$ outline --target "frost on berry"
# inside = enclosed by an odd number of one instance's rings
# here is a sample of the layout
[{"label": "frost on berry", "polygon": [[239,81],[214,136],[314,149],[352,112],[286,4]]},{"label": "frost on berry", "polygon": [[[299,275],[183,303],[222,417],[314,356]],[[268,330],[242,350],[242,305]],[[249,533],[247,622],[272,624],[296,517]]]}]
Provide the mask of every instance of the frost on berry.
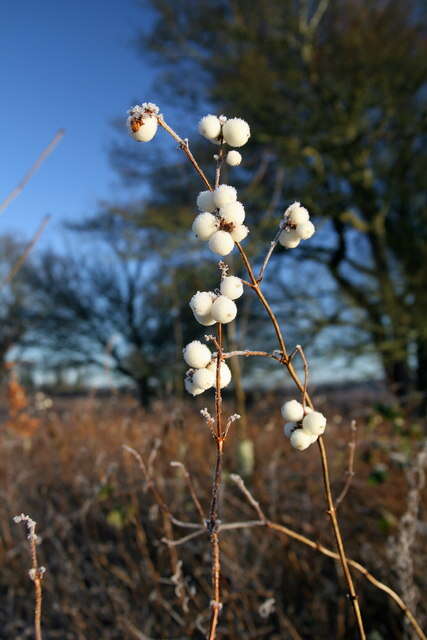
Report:
[{"label": "frost on berry", "polygon": [[236,226],[242,225],[245,219],[245,211],[244,207],[241,202],[235,201],[229,203],[225,205],[219,209],[219,214],[222,219],[227,223],[231,223]]},{"label": "frost on berry", "polygon": [[315,227],[312,222],[309,220],[305,222],[300,224],[297,224],[295,231],[299,238],[303,240],[306,240],[312,237],[315,232]]},{"label": "frost on berry", "polygon": [[220,295],[214,302],[212,305],[211,313],[213,318],[219,323],[226,324],[234,320],[237,314],[237,308],[235,303],[230,299],[224,295]]},{"label": "frost on berry", "polygon": [[198,194],[196,202],[199,211],[204,212],[213,212],[216,208],[213,197],[213,192],[208,190],[202,191]]},{"label": "frost on berry", "polygon": [[217,187],[213,193],[213,199],[216,207],[220,208],[228,204],[237,200],[237,193],[236,189],[232,186],[226,184],[222,184]]},{"label": "frost on berry", "polygon": [[215,253],[221,256],[225,256],[229,254],[233,250],[234,246],[234,241],[230,233],[222,230],[218,230],[212,235],[209,240],[209,248]]},{"label": "frost on berry", "polygon": [[192,229],[195,234],[199,239],[203,241],[207,241],[218,229],[219,224],[217,218],[213,214],[208,212],[198,214],[193,222]]},{"label": "frost on berry", "polygon": [[158,127],[158,122],[159,108],[153,103],[144,103],[141,105],[136,105],[128,111],[128,115],[127,124],[130,135],[137,141],[146,142],[150,141],[156,134]]},{"label": "frost on berry", "polygon": [[198,128],[200,134],[209,140],[213,141],[217,139],[221,132],[221,122],[219,118],[214,115],[210,114],[205,116],[199,121]]},{"label": "frost on berry", "polygon": [[308,448],[313,442],[313,438],[308,434],[301,429],[296,429],[290,436],[290,442],[293,447],[298,450],[302,451]]},{"label": "frost on berry", "polygon": [[279,237],[279,243],[286,248],[290,249],[292,248],[296,248],[300,243],[301,238],[294,229],[284,229],[281,233]]},{"label": "frost on berry", "polygon": [[231,118],[224,123],[223,128],[223,135],[225,142],[231,146],[236,147],[240,147],[244,145],[248,140],[250,136],[250,128],[248,124],[245,120],[238,118]]},{"label": "frost on berry", "polygon": [[200,368],[195,371],[193,375],[193,385],[197,388],[199,388],[203,390],[207,390],[215,385],[215,375],[213,371],[209,369],[205,368]]},{"label": "frost on berry", "polygon": [[249,230],[247,226],[243,225],[237,225],[230,233],[230,234],[232,238],[235,242],[241,242],[246,238],[249,233]]},{"label": "frost on berry", "polygon": [[231,300],[237,299],[243,295],[244,289],[243,284],[241,279],[235,276],[226,276],[221,279],[220,290],[222,295],[225,296]]},{"label": "frost on berry", "polygon": [[183,350],[183,354],[185,362],[191,367],[198,369],[206,367],[209,363],[211,359],[212,355],[210,349],[199,341],[195,340],[188,344],[186,346]]},{"label": "frost on berry", "polygon": [[227,154],[226,159],[226,163],[230,166],[237,166],[241,164],[242,158],[241,154],[238,151],[234,150],[230,150]]},{"label": "frost on berry", "polygon": [[310,435],[318,437],[324,433],[326,426],[326,417],[321,413],[316,411],[312,411],[305,416],[302,423],[302,427],[305,432]]},{"label": "frost on berry", "polygon": [[213,292],[209,291],[210,292],[202,291],[203,292],[198,291],[197,293],[193,295],[190,301],[189,305],[193,312],[199,315],[205,315],[211,311],[213,301],[215,300],[216,296]]},{"label": "frost on berry", "polygon": [[[227,364],[225,362],[221,362],[219,371],[220,383],[220,387],[221,389],[227,386],[231,381],[232,376],[231,371]],[[216,377],[217,364],[216,357],[208,366],[207,368],[215,373]]]},{"label": "frost on berry", "polygon": [[282,415],[285,420],[292,422],[298,422],[304,418],[304,412],[303,405],[296,400],[290,400],[283,405],[281,409]]}]

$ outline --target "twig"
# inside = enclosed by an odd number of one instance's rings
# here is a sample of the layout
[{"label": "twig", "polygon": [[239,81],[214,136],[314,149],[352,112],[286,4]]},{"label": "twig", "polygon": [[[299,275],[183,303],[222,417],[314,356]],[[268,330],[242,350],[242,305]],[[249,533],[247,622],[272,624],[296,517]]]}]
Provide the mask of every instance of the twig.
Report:
[{"label": "twig", "polygon": [[10,204],[23,190],[32,177],[40,167],[46,158],[50,155],[65,133],[65,129],[59,129],[52,140],[39,156],[36,161],[25,175],[21,181],[0,204],[0,214],[4,212],[4,211]]},{"label": "twig", "polygon": [[285,225],[285,221],[282,221],[276,234],[276,235],[271,243],[268,251],[265,257],[262,265],[258,275],[257,282],[261,283],[264,277],[265,271],[267,267],[273,253],[278,243],[280,235]]},{"label": "twig", "polygon": [[35,640],[42,640],[41,622],[42,602],[42,582],[46,568],[42,566],[38,567],[37,551],[36,547],[38,540],[36,533],[36,522],[28,515],[22,514],[14,517],[14,522],[17,523],[25,522],[28,532],[28,538],[30,546],[30,550],[32,563],[32,567],[29,572],[29,576],[34,583],[35,597],[34,623],[35,633]]},{"label": "twig", "polygon": [[197,496],[192,478],[189,472],[186,467],[182,462],[177,461],[173,461],[169,464],[172,466],[181,468],[183,472],[187,482],[190,492],[192,498],[201,519],[203,526],[205,525],[206,517],[200,502]]},{"label": "twig", "polygon": [[[239,523],[231,523],[220,526],[220,530],[230,530],[240,528],[259,526],[264,526],[270,529],[284,534],[314,549],[327,556],[341,561],[340,554],[309,538],[292,530],[285,526],[268,520],[258,503],[247,488],[242,478],[235,474],[231,474],[231,478],[243,493],[248,501],[255,510],[259,518],[258,524],[254,521]],[[426,636],[409,608],[399,595],[387,585],[383,583],[373,576],[363,565],[358,562],[346,557],[346,563],[350,565],[359,572],[372,584],[376,587],[389,595],[404,613],[420,640],[427,640]]]},{"label": "twig", "polygon": [[0,289],[9,284],[19,271],[27,259],[30,253],[38,241],[42,234],[50,219],[50,215],[46,215],[43,219],[39,227],[31,240],[26,247],[23,254],[20,256],[9,272],[4,278],[0,285]]},{"label": "twig", "polygon": [[[326,450],[321,436],[317,440],[321,459],[324,488],[328,511],[337,545],[339,556],[348,590],[348,596],[351,601],[357,625],[360,640],[366,639],[359,603],[347,561],[341,532],[337,518],[330,486],[330,478]],[[290,376],[299,390],[303,393],[308,405],[314,410],[314,405],[299,378],[289,358],[284,338],[276,317],[269,303],[265,297],[255,276],[249,260],[240,243],[235,242],[255,292],[266,311],[273,325],[280,348],[283,363],[286,367]],[[213,190],[205,175],[190,152],[187,145],[163,120],[159,118],[159,123],[177,140],[196,170],[208,188]],[[214,580],[213,589],[219,593],[219,549],[217,533],[211,535],[212,546],[214,578],[218,577],[218,584]],[[216,629],[219,612],[219,600],[213,599],[216,604],[212,611],[209,640],[213,640],[216,636]],[[222,463],[222,446],[223,442],[220,438],[217,442],[217,464],[215,474],[215,478]],[[216,398],[218,394],[218,374],[220,355],[218,355],[217,380],[217,389]],[[216,497],[213,495],[213,501],[216,505]]]},{"label": "twig", "polygon": [[343,488],[335,503],[336,510],[340,504],[343,500],[347,493],[349,489],[354,476],[354,462],[356,445],[357,437],[357,430],[356,421],[352,419],[351,426],[351,439],[348,445],[349,453],[348,468],[346,472],[346,480]]}]

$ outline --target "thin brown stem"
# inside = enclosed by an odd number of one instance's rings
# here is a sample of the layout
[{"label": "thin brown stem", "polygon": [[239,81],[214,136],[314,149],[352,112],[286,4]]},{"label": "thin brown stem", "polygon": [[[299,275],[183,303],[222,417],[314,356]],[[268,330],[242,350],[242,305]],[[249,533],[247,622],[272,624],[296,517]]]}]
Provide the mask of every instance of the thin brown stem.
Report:
[{"label": "thin brown stem", "polygon": [[43,218],[43,219],[34,235],[30,241],[27,245],[22,255],[18,259],[0,284],[0,289],[10,283],[22,267],[34,247],[40,238],[43,233],[45,228],[50,220],[50,216],[48,215]]},{"label": "thin brown stem", "polygon": [[36,161],[24,176],[21,181],[0,204],[0,213],[2,213],[10,204],[24,189],[27,184],[40,167],[46,158],[50,155],[65,133],[65,129],[59,129],[51,141],[38,157]]},{"label": "thin brown stem", "polygon": [[158,121],[159,125],[165,129],[176,141],[181,149],[185,154],[190,162],[193,166],[200,177],[209,190],[212,191],[213,189],[207,177],[194,157],[189,147],[188,141],[182,138],[160,117],[158,117]]},{"label": "thin brown stem", "polygon": [[196,493],[193,481],[191,475],[184,464],[178,461],[173,461],[169,464],[172,466],[178,467],[182,469],[187,482],[189,488],[190,494],[198,512],[201,520],[202,524],[205,525],[206,518],[203,509],[199,500]]},{"label": "thin brown stem", "polygon": [[335,502],[335,508],[337,509],[345,497],[349,489],[354,476],[354,463],[356,444],[357,436],[357,432],[356,421],[352,419],[351,426],[351,437],[350,441],[348,445],[349,452],[348,467],[346,473],[346,478],[345,483],[341,492]]},{"label": "thin brown stem", "polygon": [[24,522],[29,533],[27,537],[29,541],[31,560],[31,569],[29,573],[30,577],[34,584],[35,601],[34,612],[34,626],[35,640],[42,640],[41,620],[42,608],[42,582],[45,571],[44,567],[38,565],[37,550],[37,542],[38,538],[36,534],[36,522],[28,515],[22,514],[13,518],[16,523]]},{"label": "thin brown stem", "polygon": [[215,424],[216,460],[211,498],[211,504],[207,524],[207,528],[210,535],[211,549],[212,600],[211,601],[211,613],[208,639],[215,640],[219,616],[222,605],[221,600],[220,580],[221,578],[221,564],[218,513],[218,502],[221,485],[224,438],[222,420],[221,376],[220,372],[223,359],[222,354],[222,326],[219,322],[217,325],[217,358],[215,394]]},{"label": "thin brown stem", "polygon": [[[240,523],[228,523],[220,527],[220,531],[259,526],[263,526],[286,535],[312,548],[329,557],[339,560],[342,566],[342,560],[340,554],[309,538],[283,525],[268,520],[260,505],[247,488],[242,478],[234,473],[230,477],[236,484],[258,515],[260,521],[252,521]],[[387,585],[383,583],[373,576],[363,565],[358,562],[346,557],[346,564],[350,565],[365,577],[370,583],[390,596],[407,617],[416,634],[420,640],[427,640],[426,636],[407,605],[397,593]]]},{"label": "thin brown stem", "polygon": [[[322,466],[322,471],[326,501],[328,506],[328,514],[330,518],[344,575],[347,585],[349,597],[351,601],[355,616],[360,640],[365,640],[366,637],[358,601],[352,578],[347,563],[342,536],[337,518],[330,487],[330,480],[326,450],[323,443],[322,437],[319,437],[318,442]],[[303,394],[308,406],[315,408],[290,360],[288,355],[284,338],[276,317],[269,303],[265,297],[255,276],[249,260],[242,246],[235,242],[255,292],[270,318],[274,328],[282,356],[282,360],[296,386]],[[208,188],[212,190],[209,182],[189,150],[188,144],[177,135],[163,120],[159,118],[159,124],[165,128],[179,144]],[[222,461],[222,440],[221,447],[218,447],[216,476],[218,469],[218,459]],[[218,612],[215,616],[213,610],[211,622],[211,631],[213,618],[216,630]],[[218,410],[218,381],[219,377],[217,372],[216,410]],[[217,435],[221,433],[218,429],[219,419],[217,413]],[[214,635],[210,635],[210,638],[215,638],[216,631],[214,630]],[[220,357],[218,354],[218,368],[219,368]],[[212,502],[216,504],[216,498]]]}]

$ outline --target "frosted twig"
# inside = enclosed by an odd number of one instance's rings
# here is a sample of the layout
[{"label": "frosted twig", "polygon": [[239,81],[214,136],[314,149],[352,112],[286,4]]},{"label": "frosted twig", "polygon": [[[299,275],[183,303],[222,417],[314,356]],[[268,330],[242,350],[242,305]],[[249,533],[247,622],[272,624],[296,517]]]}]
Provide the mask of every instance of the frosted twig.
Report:
[{"label": "frosted twig", "polygon": [[23,514],[14,517],[13,519],[15,523],[25,523],[28,531],[28,537],[30,548],[32,566],[29,572],[30,579],[34,582],[35,598],[34,623],[35,633],[35,640],[42,640],[41,622],[42,602],[42,581],[46,570],[45,567],[38,565],[37,551],[36,547],[39,541],[38,537],[36,534],[36,526],[37,524],[30,516]]},{"label": "frosted twig", "polygon": [[347,493],[349,489],[354,476],[354,462],[356,445],[357,435],[357,430],[356,421],[352,419],[351,424],[351,438],[348,444],[349,452],[348,467],[346,473],[346,480],[343,488],[335,503],[335,508],[337,508],[343,500]]}]

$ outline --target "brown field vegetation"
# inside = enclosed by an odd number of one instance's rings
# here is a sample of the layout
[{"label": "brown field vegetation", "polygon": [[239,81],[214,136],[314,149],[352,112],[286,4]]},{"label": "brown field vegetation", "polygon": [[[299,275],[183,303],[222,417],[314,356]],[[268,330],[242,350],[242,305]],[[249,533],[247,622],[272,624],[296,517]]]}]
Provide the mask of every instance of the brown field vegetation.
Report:
[{"label": "brown field vegetation", "polygon": [[[96,639],[203,638],[208,624],[210,596],[210,553],[208,539],[204,534],[174,548],[163,543],[162,538],[180,538],[192,532],[174,525],[158,506],[134,457],[122,449],[124,444],[132,447],[151,463],[153,480],[177,520],[200,523],[182,468],[170,466],[171,461],[181,461],[189,469],[203,509],[208,509],[215,449],[209,430],[191,403],[187,405],[169,399],[144,413],[132,398],[118,397],[55,400],[52,407],[38,411],[39,427],[30,435],[14,429],[12,419],[2,428],[1,451],[0,551],[1,573],[0,638],[33,638],[33,587],[28,577],[30,559],[24,531],[11,520],[16,513],[28,513],[36,520],[42,541],[38,549],[41,564],[45,566],[43,614],[43,638]],[[219,633],[221,639],[254,638],[354,638],[355,628],[338,563],[291,538],[260,526],[222,532],[223,604]],[[349,557],[361,562],[378,578],[400,591],[397,551],[391,540],[399,535],[400,520],[406,509],[408,488],[406,474],[421,440],[422,427],[388,407],[374,412],[371,402],[356,402],[343,392],[333,403],[342,409],[334,414],[327,397],[322,400],[332,418],[326,440],[335,495],[339,495],[345,481],[351,418],[358,418],[358,441],[355,459],[356,475],[339,510]],[[280,397],[264,396],[252,400],[248,432],[255,445],[255,467],[245,482],[270,519],[334,549],[334,544],[325,507],[318,456],[314,448],[302,454],[291,449],[281,430]],[[369,639],[404,638],[403,615],[394,603],[354,571]],[[224,523],[257,520],[255,512],[229,477],[240,470],[238,425],[227,442],[221,510]],[[425,588],[425,532],[421,525],[414,550],[416,588],[422,593]],[[418,602],[417,615],[422,620],[427,610]]]}]

